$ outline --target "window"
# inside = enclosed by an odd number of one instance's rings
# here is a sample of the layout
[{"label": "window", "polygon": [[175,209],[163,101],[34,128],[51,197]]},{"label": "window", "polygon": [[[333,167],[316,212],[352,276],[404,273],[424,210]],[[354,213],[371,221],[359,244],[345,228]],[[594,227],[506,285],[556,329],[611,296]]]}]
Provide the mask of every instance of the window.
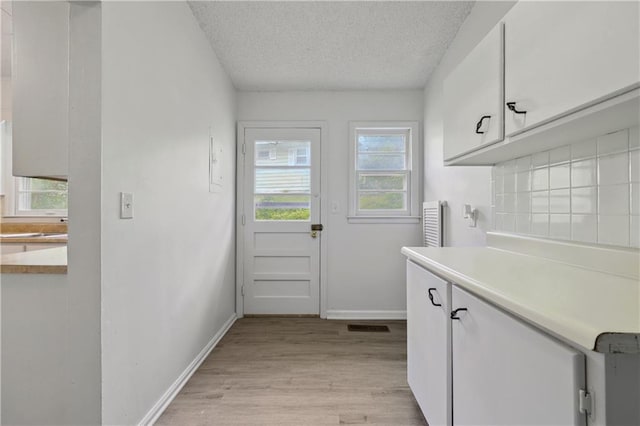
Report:
[{"label": "window", "polygon": [[21,215],[66,215],[67,211],[68,197],[67,182],[47,179],[21,177],[16,179],[16,214]]},{"label": "window", "polygon": [[380,222],[401,220],[412,222],[419,222],[419,156],[414,154],[418,152],[418,122],[399,122],[381,123],[350,123],[350,168],[350,222],[369,221]]},{"label": "window", "polygon": [[301,148],[297,148],[289,149],[288,156],[288,165],[295,166],[306,166],[310,165],[309,160],[310,149],[307,147],[303,147]]},{"label": "window", "polygon": [[261,149],[257,151],[257,154],[258,160],[275,160],[276,158],[276,149],[274,148],[268,148],[266,149]]}]

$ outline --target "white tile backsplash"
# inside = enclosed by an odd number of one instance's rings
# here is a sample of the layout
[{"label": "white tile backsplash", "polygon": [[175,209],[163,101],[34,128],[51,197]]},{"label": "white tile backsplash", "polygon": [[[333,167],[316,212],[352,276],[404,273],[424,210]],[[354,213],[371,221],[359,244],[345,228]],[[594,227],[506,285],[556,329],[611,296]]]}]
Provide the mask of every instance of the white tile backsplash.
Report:
[{"label": "white tile backsplash", "polygon": [[597,215],[581,215],[573,214],[571,217],[571,229],[572,227],[571,239],[575,241],[591,243],[597,243],[597,233],[598,229],[597,225]]},{"label": "white tile backsplash", "polygon": [[516,188],[517,192],[527,192],[531,190],[531,170],[526,171],[517,173],[516,178]]},{"label": "white tile backsplash", "polygon": [[598,243],[622,246],[629,246],[630,242],[629,227],[630,229],[630,216],[604,215],[600,214],[598,218]]},{"label": "white tile backsplash", "polygon": [[520,214],[516,215],[516,232],[522,234],[529,234],[531,231],[531,216],[528,214]]},{"label": "white tile backsplash", "polygon": [[596,138],[591,140],[585,141],[571,146],[571,155],[573,161],[578,160],[596,157],[597,151],[597,147]]},{"label": "white tile backsplash", "polygon": [[598,214],[605,215],[630,215],[629,192],[629,184],[622,184],[618,185],[614,185],[598,186]]},{"label": "white tile backsplash", "polygon": [[629,149],[632,150],[636,149],[640,149],[640,134],[639,127],[636,127],[629,129]]},{"label": "white tile backsplash", "polygon": [[532,210],[531,209],[531,192],[517,192],[516,209],[516,213],[525,213],[529,214]]},{"label": "white tile backsplash", "polygon": [[538,236],[549,236],[549,214],[532,214],[531,219],[531,233]]},{"label": "white tile backsplash", "polygon": [[640,247],[640,138],[637,126],[547,151],[497,164],[492,171],[492,206],[494,230],[592,243]]},{"label": "white tile backsplash", "polygon": [[589,186],[597,184],[596,173],[597,173],[596,158],[572,162],[571,165],[571,187]]},{"label": "white tile backsplash", "polygon": [[630,210],[631,215],[640,215],[640,183],[630,183]]},{"label": "white tile backsplash", "polygon": [[541,190],[545,190],[549,189],[549,167],[542,168],[533,170],[532,175],[532,188],[534,191]]},{"label": "white tile backsplash", "polygon": [[551,165],[569,162],[571,158],[571,147],[568,145],[561,147],[557,148],[550,151],[549,156],[549,161]]},{"label": "white tile backsplash", "polygon": [[640,150],[633,150],[635,151],[630,151],[629,155],[630,169],[630,182],[640,182]]},{"label": "white tile backsplash", "polygon": [[566,163],[568,164],[564,164],[550,167],[549,172],[549,185],[550,189],[569,188],[570,186],[570,164]]},{"label": "white tile backsplash", "polygon": [[549,236],[552,238],[563,239],[569,239],[571,234],[571,223],[569,214],[550,214]]},{"label": "white tile backsplash", "polygon": [[549,164],[549,151],[539,153],[531,155],[532,163],[532,168],[547,167]]},{"label": "white tile backsplash", "polygon": [[628,146],[629,137],[629,133],[628,129],[624,129],[619,131],[600,136],[597,139],[598,156],[612,153],[623,152],[628,151],[629,145]]},{"label": "white tile backsplash", "polygon": [[590,214],[595,215],[597,212],[597,204],[598,200],[597,195],[597,187],[593,186],[589,187],[571,188],[571,205],[572,213],[583,214]]},{"label": "white tile backsplash", "polygon": [[503,180],[504,178],[504,193],[515,193],[516,191],[516,175],[513,173],[509,173],[504,175]]},{"label": "white tile backsplash", "polygon": [[531,193],[531,209],[532,213],[549,213],[549,191],[536,191]]},{"label": "white tile backsplash", "polygon": [[572,212],[570,208],[571,203],[570,190],[568,189],[563,189],[559,190],[551,190],[549,193],[549,213],[564,213],[568,214]]},{"label": "white tile backsplash", "polygon": [[629,182],[630,177],[629,172],[629,156],[627,152],[617,154],[598,157],[598,185],[609,185]]},{"label": "white tile backsplash", "polygon": [[632,215],[630,223],[630,245],[633,247],[640,247],[640,216]]}]

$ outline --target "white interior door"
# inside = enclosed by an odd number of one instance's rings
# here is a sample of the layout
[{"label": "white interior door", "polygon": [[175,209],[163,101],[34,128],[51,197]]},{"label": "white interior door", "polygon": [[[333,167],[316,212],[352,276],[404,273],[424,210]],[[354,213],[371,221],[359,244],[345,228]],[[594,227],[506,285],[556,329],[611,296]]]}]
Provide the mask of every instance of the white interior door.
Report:
[{"label": "white interior door", "polygon": [[320,224],[320,129],[280,128],[245,128],[243,209],[244,213],[244,250],[243,293],[245,314],[306,314],[319,315],[320,249],[321,232],[312,232],[312,224]]}]

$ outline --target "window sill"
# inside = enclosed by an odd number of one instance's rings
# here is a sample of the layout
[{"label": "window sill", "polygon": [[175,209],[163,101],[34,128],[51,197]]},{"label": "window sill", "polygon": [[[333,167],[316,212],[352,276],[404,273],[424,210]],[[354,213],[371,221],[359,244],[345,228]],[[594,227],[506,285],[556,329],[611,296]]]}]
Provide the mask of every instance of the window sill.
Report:
[{"label": "window sill", "polygon": [[347,216],[348,223],[359,224],[371,224],[375,223],[398,224],[418,224],[422,221],[420,216]]}]

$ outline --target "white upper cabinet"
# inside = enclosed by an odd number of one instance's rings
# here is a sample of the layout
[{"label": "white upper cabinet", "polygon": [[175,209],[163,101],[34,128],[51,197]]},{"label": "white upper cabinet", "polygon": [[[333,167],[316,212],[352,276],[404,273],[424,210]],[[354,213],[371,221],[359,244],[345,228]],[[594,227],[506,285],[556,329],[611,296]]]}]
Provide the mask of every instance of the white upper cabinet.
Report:
[{"label": "white upper cabinet", "polygon": [[444,137],[446,142],[444,146],[444,159],[451,159],[461,155],[501,141],[504,136],[503,117],[504,113],[503,100],[503,57],[503,25],[501,24],[493,29],[451,73],[444,82],[445,106]]},{"label": "white upper cabinet", "polygon": [[14,51],[12,76],[13,82],[13,174],[17,176],[55,177],[64,178],[68,175],[68,105],[69,76],[68,72],[69,54],[69,1],[43,1],[41,2],[13,2]]},{"label": "white upper cabinet", "polygon": [[[575,141],[638,125],[640,113],[640,3],[616,1],[593,2],[585,1],[521,1],[516,4],[493,30],[451,73],[445,81],[444,158],[447,165],[488,165],[557,147]],[[474,133],[477,122],[480,134]]]},{"label": "white upper cabinet", "polygon": [[507,109],[505,119],[506,135],[510,136],[594,103],[613,96],[632,87],[640,80],[639,43],[640,35],[638,23],[639,3],[634,1],[630,2],[528,2],[524,1],[516,4],[505,17],[505,99],[507,103],[515,101],[515,110],[527,112],[521,115]]}]

